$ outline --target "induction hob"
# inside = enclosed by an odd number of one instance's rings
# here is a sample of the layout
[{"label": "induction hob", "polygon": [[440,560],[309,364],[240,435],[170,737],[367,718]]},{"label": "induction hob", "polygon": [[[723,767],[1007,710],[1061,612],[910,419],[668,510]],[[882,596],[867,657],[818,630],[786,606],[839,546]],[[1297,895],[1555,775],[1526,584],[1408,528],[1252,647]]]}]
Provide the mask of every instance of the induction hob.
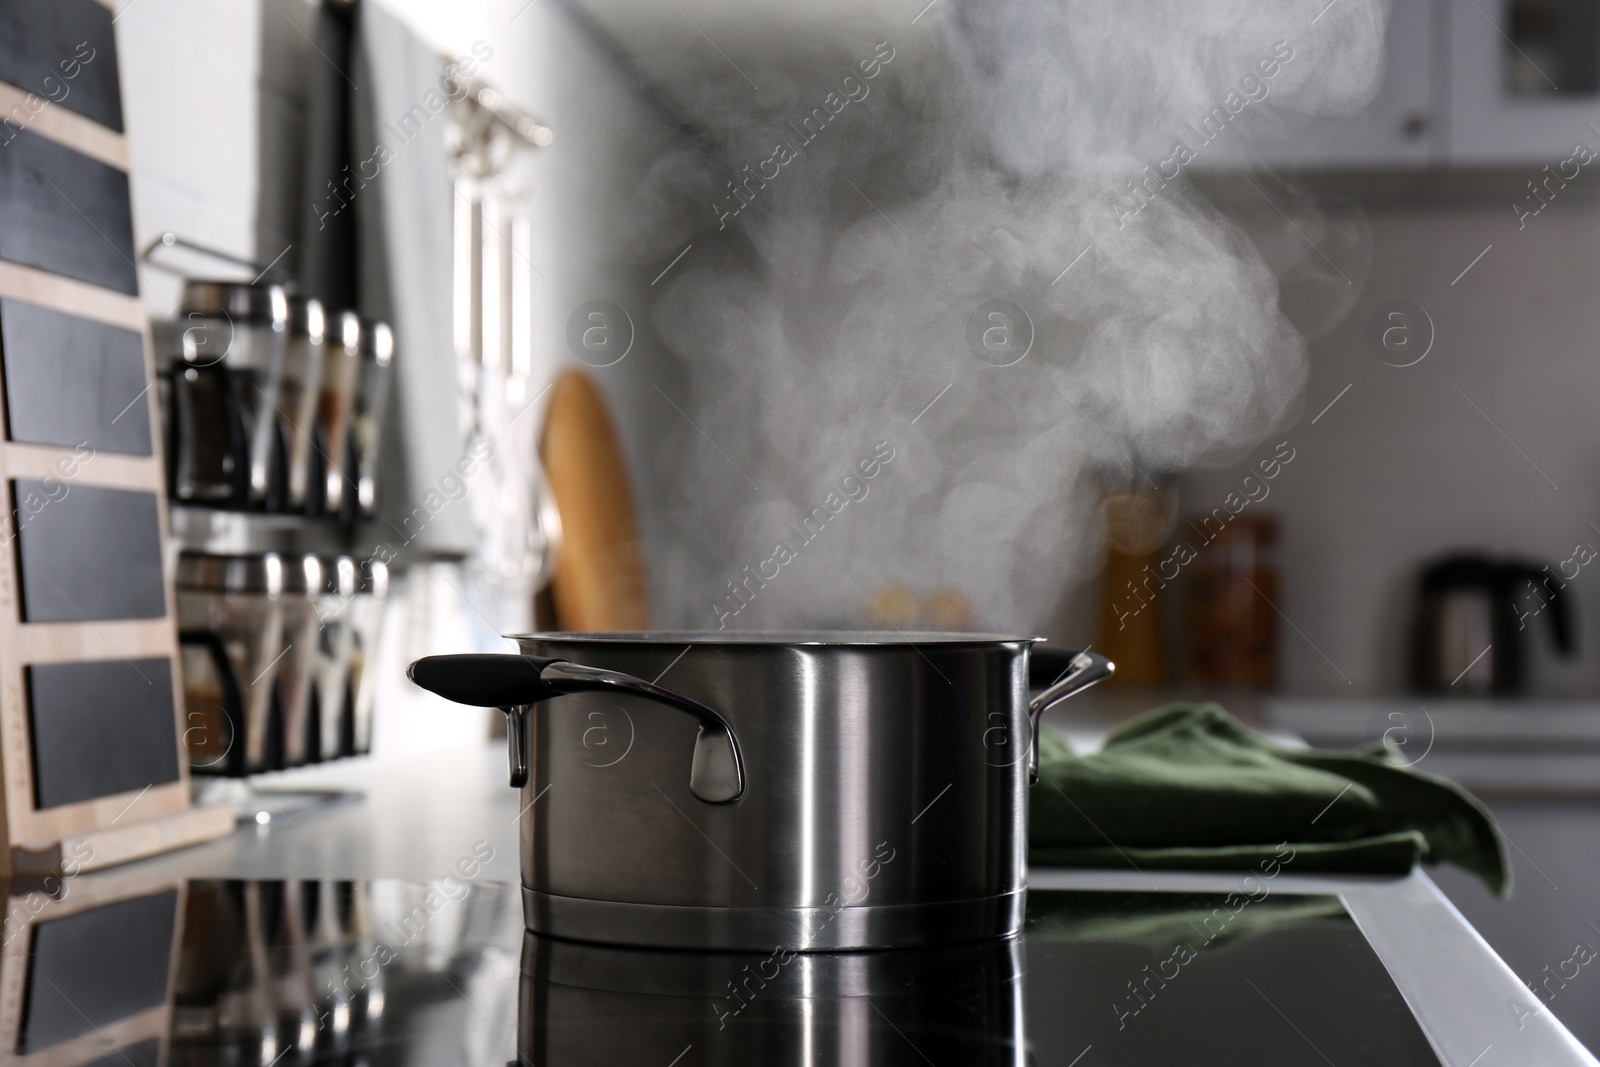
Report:
[{"label": "induction hob", "polygon": [[1140,1064],[1430,1065],[1440,1063],[1383,965],[1336,896],[1032,890],[1021,938],[946,949],[810,956],[786,952],[723,954],[638,950],[536,938],[522,931],[516,887],[493,882],[175,881],[69,884],[63,896],[13,887],[0,966],[0,1059],[53,1064],[407,1065],[720,1064],[1029,1064],[1076,1067]]}]

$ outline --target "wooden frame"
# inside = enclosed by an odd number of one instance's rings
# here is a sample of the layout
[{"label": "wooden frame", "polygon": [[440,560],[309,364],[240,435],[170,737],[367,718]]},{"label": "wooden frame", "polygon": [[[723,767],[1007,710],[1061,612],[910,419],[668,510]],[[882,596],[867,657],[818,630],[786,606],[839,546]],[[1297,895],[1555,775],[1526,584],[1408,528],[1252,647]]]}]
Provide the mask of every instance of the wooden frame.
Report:
[{"label": "wooden frame", "polygon": [[[179,879],[143,877],[96,880],[58,879],[56,894],[35,887],[50,900],[34,915],[15,901],[28,899],[27,884],[16,885],[11,896],[0,896],[6,907],[5,919],[21,910],[24,918],[0,955],[0,1057],[8,1064],[60,1067],[97,1062],[106,1056],[108,1043],[118,1049],[153,1039],[166,1043],[172,1022],[173,994],[183,937],[187,898],[187,883]],[[174,931],[167,972],[165,995],[161,1004],[63,1042],[21,1055],[15,1051],[23,1025],[34,930],[40,925],[88,912],[100,907],[168,891],[176,891]],[[164,1053],[158,1062],[167,1062]]]},{"label": "wooden frame", "polygon": [[[0,550],[0,875],[58,870],[66,844],[87,840],[95,846],[89,867],[101,867],[220,836],[232,831],[236,819],[231,807],[191,809],[188,766],[183,744],[183,692],[175,620],[175,603],[156,374],[148,317],[139,298],[15,263],[0,261],[0,297],[129,330],[141,336],[146,390],[132,402],[145,404],[152,437],[149,456],[96,452],[90,461],[82,462],[68,484],[149,492],[157,497],[165,605],[164,617],[134,621],[22,622],[16,541]],[[33,664],[135,658],[165,656],[171,665],[175,736],[178,746],[177,780],[132,791],[42,809],[37,806],[25,668]],[[129,155],[126,137],[55,104],[36,113],[27,129],[126,173]],[[4,499],[8,520],[18,505],[12,498],[11,480],[60,476],[56,462],[75,458],[72,449],[14,442],[7,419],[6,439],[0,441],[0,499]],[[27,93],[0,82],[0,114]],[[8,410],[4,379],[0,375],[0,414]]]}]

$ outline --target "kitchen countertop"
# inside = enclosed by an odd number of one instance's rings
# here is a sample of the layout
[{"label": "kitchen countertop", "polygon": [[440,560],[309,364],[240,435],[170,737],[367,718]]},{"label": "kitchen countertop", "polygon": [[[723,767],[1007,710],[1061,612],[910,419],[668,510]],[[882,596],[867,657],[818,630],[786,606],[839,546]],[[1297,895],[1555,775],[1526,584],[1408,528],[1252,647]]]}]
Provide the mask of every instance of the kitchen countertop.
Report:
[{"label": "kitchen countertop", "polygon": [[1399,694],[1363,697],[1286,695],[1254,693],[1200,694],[1172,690],[1148,691],[1100,687],[1073,699],[1047,715],[1080,752],[1095,750],[1109,733],[1152,708],[1174,702],[1216,700],[1244,723],[1285,747],[1356,748],[1388,738],[1413,767],[1457,782],[1489,801],[1550,801],[1561,803],[1600,801],[1600,701],[1523,698],[1464,698]]},{"label": "kitchen countertop", "polygon": [[1470,699],[1399,695],[1363,698],[1274,697],[1265,702],[1265,723],[1271,728],[1295,734],[1320,747],[1346,748],[1372,743],[1386,736],[1400,747],[1403,756],[1420,769],[1449,778],[1490,799],[1600,800],[1600,701],[1524,699]]},{"label": "kitchen countertop", "polygon": [[[518,794],[505,786],[504,748],[498,745],[310,767],[262,779],[266,809],[281,808],[287,813],[208,844],[117,869],[81,876],[90,887],[113,893],[118,882],[199,879],[297,879],[354,882],[380,879],[440,880],[464,856],[480,858],[479,882],[516,884]],[[1284,872],[1271,884],[1274,895],[1329,894],[1338,896],[1389,972],[1441,1062],[1454,1067],[1495,1067],[1499,1064],[1596,1064],[1476,933],[1423,872],[1399,879],[1300,876]],[[1030,876],[1030,889],[1223,894],[1241,891],[1242,875],[1035,869]],[[359,789],[363,800],[292,814],[275,792],[294,789]],[[1079,1067],[1092,1067],[1098,1058],[1090,1055]]]}]

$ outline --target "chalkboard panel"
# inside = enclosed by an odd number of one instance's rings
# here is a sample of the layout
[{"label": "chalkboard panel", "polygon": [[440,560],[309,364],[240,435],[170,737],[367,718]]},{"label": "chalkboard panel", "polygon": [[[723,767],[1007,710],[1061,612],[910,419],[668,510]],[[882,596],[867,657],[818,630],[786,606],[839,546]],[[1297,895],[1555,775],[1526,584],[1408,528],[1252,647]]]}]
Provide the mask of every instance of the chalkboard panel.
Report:
[{"label": "chalkboard panel", "polygon": [[[62,106],[121,133],[123,125],[112,11],[95,0],[0,0],[0,79],[50,102],[46,106]],[[21,114],[0,115],[21,126],[30,117],[25,108]]]},{"label": "chalkboard panel", "polygon": [[42,481],[19,479],[12,481],[11,523],[17,539],[23,621],[38,622],[156,618],[166,614],[157,497],[151,493],[99,488],[53,479]]},{"label": "chalkboard panel", "polygon": [[137,291],[128,179],[125,173],[34,133],[17,130],[0,121],[0,258],[134,295]]},{"label": "chalkboard panel", "polygon": [[29,665],[25,670],[32,747],[36,806],[43,809],[141,789],[179,779],[174,699],[170,661],[163,657],[134,660],[108,660]]},{"label": "chalkboard panel", "polygon": [[17,1051],[30,1052],[58,1044],[166,1002],[178,902],[176,889],[157,894],[119,902],[39,924],[33,930],[24,1011]]},{"label": "chalkboard panel", "polygon": [[13,441],[71,447],[85,444],[97,450],[142,455],[152,454],[142,336],[137,333],[13,300],[0,300],[0,357],[4,364],[9,435]]}]

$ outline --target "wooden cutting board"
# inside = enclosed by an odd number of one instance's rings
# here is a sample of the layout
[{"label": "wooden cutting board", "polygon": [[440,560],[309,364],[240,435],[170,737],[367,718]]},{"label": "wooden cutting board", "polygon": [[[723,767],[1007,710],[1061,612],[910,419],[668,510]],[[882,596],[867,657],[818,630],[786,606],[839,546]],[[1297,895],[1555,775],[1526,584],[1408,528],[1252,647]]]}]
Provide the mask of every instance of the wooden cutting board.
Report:
[{"label": "wooden cutting board", "polygon": [[557,630],[590,632],[651,629],[648,587],[633,498],[623,452],[603,396],[592,379],[580,369],[564,372],[553,385],[541,438],[540,452],[551,494],[559,511],[563,531],[562,548],[550,588]]}]

